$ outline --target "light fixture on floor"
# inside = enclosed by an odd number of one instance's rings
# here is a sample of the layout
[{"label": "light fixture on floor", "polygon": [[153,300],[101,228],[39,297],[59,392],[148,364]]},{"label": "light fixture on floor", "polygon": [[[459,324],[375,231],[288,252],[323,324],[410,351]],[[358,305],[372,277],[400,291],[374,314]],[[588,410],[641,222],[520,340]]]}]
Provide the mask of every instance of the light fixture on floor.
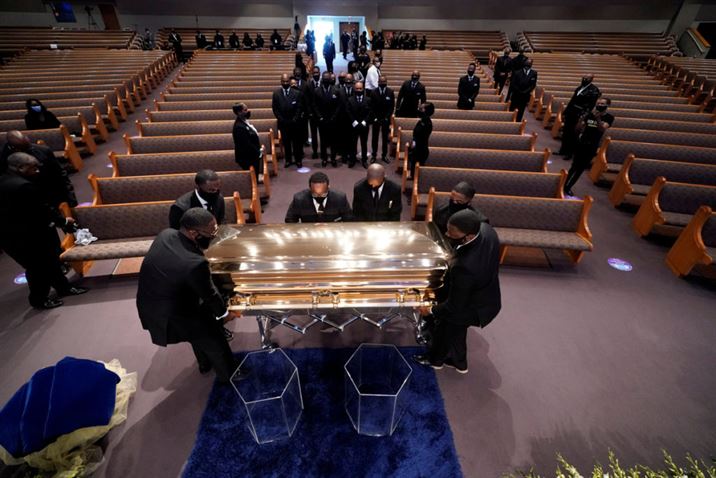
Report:
[{"label": "light fixture on floor", "polygon": [[13,281],[16,285],[23,285],[27,283],[26,275],[23,271],[23,273],[21,273],[16,276],[15,277]]},{"label": "light fixture on floor", "polygon": [[633,267],[631,263],[625,260],[617,258],[609,258],[607,261],[610,266],[615,269],[626,272],[632,271]]}]

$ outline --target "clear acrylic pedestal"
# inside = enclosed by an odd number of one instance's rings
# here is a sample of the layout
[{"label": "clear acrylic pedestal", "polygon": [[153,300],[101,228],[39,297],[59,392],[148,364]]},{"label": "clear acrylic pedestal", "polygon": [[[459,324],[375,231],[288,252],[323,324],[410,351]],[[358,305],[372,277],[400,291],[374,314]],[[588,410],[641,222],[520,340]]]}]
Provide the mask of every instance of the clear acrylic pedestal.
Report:
[{"label": "clear acrylic pedestal", "polygon": [[392,435],[407,409],[407,398],[406,387],[412,373],[412,369],[395,345],[361,344],[344,366],[345,398],[345,408],[354,428],[358,434],[373,436]]},{"label": "clear acrylic pedestal", "polygon": [[[247,354],[231,378],[231,383],[242,402],[247,414],[247,426],[256,442],[262,444],[289,437],[293,434],[303,410],[303,402],[298,371],[297,367],[281,348],[251,352]],[[248,372],[247,377],[240,380],[237,377],[240,372]]]}]

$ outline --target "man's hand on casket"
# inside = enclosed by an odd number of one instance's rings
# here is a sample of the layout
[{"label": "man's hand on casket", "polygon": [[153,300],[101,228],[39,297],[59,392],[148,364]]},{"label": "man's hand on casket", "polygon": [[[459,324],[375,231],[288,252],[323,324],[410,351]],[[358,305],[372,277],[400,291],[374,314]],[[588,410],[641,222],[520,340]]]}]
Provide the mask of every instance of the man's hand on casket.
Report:
[{"label": "man's hand on casket", "polygon": [[223,318],[223,323],[225,324],[233,320],[238,317],[240,317],[240,313],[237,313],[234,311],[229,310],[227,316]]}]

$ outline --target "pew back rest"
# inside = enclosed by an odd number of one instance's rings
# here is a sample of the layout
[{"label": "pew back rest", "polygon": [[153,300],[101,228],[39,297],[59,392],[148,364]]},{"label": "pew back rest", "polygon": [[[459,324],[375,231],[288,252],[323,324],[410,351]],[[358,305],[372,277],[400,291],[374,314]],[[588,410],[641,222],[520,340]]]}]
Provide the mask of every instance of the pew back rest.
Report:
[{"label": "pew back rest", "polygon": [[[62,127],[58,128],[40,130],[22,131],[22,133],[26,135],[32,143],[36,143],[39,141],[43,141],[48,147],[54,151],[63,151],[66,145],[65,136],[62,131]],[[7,142],[6,137],[6,132],[2,132],[0,135],[0,148],[4,147],[5,143]]]},{"label": "pew back rest", "polygon": [[619,164],[623,164],[629,154],[633,154],[638,158],[658,159],[706,164],[716,164],[716,149],[712,148],[694,147],[688,147],[664,144],[639,142],[625,141],[611,139],[606,147],[606,157],[608,163]]},{"label": "pew back rest", "polygon": [[701,236],[702,240],[707,247],[716,247],[716,214],[711,214],[709,218],[704,225],[701,232]]},{"label": "pew back rest", "polygon": [[[235,122],[231,120],[220,120],[218,121],[192,121],[168,122],[138,123],[141,136],[161,136],[184,135],[219,134],[231,133]],[[267,131],[272,128],[276,129],[277,124],[275,119],[253,120],[252,125],[259,131]]]},{"label": "pew back rest", "polygon": [[684,183],[707,185],[716,185],[716,165],[707,165],[695,163],[686,163],[669,161],[635,158],[631,164],[629,171],[629,180],[632,184],[647,185],[652,185],[658,176],[663,176],[669,181]]},{"label": "pew back rest", "polygon": [[[96,194],[95,199],[97,204],[112,204],[157,201],[174,200],[188,191],[192,191],[195,187],[194,178],[196,174],[175,174],[159,176],[135,176],[108,178],[95,178],[90,179]],[[243,198],[248,199],[252,198],[252,177],[249,171],[217,172],[221,180],[221,184],[224,195],[229,196],[235,191]]]},{"label": "pew back rest", "polygon": [[[433,132],[439,131],[460,132],[467,133],[474,132],[498,134],[522,134],[523,124],[509,121],[482,121],[460,120],[435,119],[433,122]],[[401,128],[404,130],[412,130],[417,122],[416,118],[395,118],[395,124],[396,128]]]},{"label": "pew back rest", "polygon": [[716,186],[690,185],[690,184],[671,182],[667,181],[664,185],[659,195],[659,205],[662,211],[673,213],[686,214],[693,215],[702,204],[716,210]]},{"label": "pew back rest", "polygon": [[469,169],[426,167],[417,166],[417,194],[427,194],[430,188],[434,187],[436,191],[449,192],[459,181],[467,181],[473,186],[478,194],[488,194],[539,197],[561,197],[561,189],[563,182],[564,174],[539,173],[525,172]]},{"label": "pew back rest", "polygon": [[[154,236],[169,226],[169,209],[175,201],[161,201],[130,204],[122,204],[79,207],[73,209],[72,214],[79,226],[88,228],[100,241]],[[236,223],[237,219],[233,197],[226,197],[225,201],[226,211],[225,223]]]},{"label": "pew back rest", "polygon": [[[228,108],[223,110],[196,110],[174,111],[146,111],[150,122],[199,121],[206,121],[235,120],[235,114]],[[252,122],[264,119],[275,119],[273,112],[270,108],[252,109]]]},{"label": "pew back rest", "polygon": [[442,109],[440,110],[436,110],[433,116],[433,121],[440,119],[463,120],[494,121],[515,121],[516,111],[499,111],[469,110],[447,109]]},{"label": "pew back rest", "polygon": [[[232,134],[226,133],[224,134],[184,135],[168,136],[136,137],[127,137],[126,141],[128,145],[128,152],[132,154],[201,151],[234,150],[234,144]],[[265,132],[260,132],[259,137],[267,153],[271,151],[271,143],[269,133]]]},{"label": "pew back rest", "polygon": [[235,161],[234,150],[230,151],[202,151],[179,153],[164,153],[133,155],[113,155],[112,160],[116,167],[116,175],[121,177],[132,176],[189,173],[195,172],[199,169],[210,169],[216,171],[235,171],[239,168]]},{"label": "pew back rest", "polygon": [[[429,145],[433,147],[442,147],[465,148],[488,149],[514,150],[529,151],[533,150],[536,135],[520,135],[498,134],[470,133],[454,133],[438,131],[434,131],[430,136]],[[403,144],[407,142],[412,142],[412,130],[407,131],[400,130],[399,142]]]},{"label": "pew back rest", "polygon": [[689,133],[668,131],[647,130],[639,129],[624,129],[616,127],[609,129],[607,133],[610,138],[614,140],[619,140],[641,142],[690,146],[716,148],[716,135],[712,134]]},{"label": "pew back rest", "polygon": [[464,148],[431,148],[429,162],[431,166],[476,169],[486,169],[539,172],[545,172],[546,161],[550,154],[549,150],[540,152],[500,150],[487,150]]},{"label": "pew back rest", "polygon": [[[471,206],[487,216],[492,226],[496,227],[541,230],[561,232],[574,232],[578,230],[581,221],[584,204],[584,200],[576,200],[488,195],[477,194],[471,202]],[[433,211],[449,201],[449,194],[435,193]]]}]

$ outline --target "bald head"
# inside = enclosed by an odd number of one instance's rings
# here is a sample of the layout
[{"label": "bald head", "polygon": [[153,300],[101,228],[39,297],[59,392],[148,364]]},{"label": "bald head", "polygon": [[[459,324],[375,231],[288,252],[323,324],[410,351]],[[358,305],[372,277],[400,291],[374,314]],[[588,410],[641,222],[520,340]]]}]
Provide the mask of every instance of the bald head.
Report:
[{"label": "bald head", "polygon": [[28,137],[21,132],[16,130],[12,130],[7,133],[6,137],[7,141],[14,150],[19,151],[26,151],[30,148],[31,143]]},{"label": "bald head", "polygon": [[383,183],[385,179],[385,169],[381,164],[373,163],[368,167],[367,172],[367,181],[369,185],[373,188],[379,188]]},{"label": "bald head", "polygon": [[29,154],[21,152],[17,152],[10,155],[7,159],[7,164],[8,170],[24,177],[30,177],[39,173],[39,162],[36,158]]},{"label": "bald head", "polygon": [[281,86],[285,89],[291,88],[290,87],[291,84],[290,79],[291,79],[289,75],[287,74],[282,74],[281,77]]},{"label": "bald head", "polygon": [[418,70],[414,70],[412,73],[411,78],[414,81],[418,81],[420,78],[420,73]]}]

